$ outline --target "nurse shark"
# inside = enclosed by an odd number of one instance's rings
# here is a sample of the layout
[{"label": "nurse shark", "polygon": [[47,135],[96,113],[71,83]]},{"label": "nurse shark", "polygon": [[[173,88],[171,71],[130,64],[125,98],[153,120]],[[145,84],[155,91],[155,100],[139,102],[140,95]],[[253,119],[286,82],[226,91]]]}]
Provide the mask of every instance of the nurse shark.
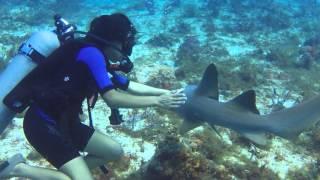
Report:
[{"label": "nurse shark", "polygon": [[185,104],[174,110],[185,119],[184,120],[180,128],[180,132],[184,133],[206,122],[213,127],[216,125],[228,128],[234,130],[258,145],[266,145],[267,141],[266,133],[271,133],[275,135],[289,140],[294,139],[303,131],[315,124],[320,118],[320,96],[299,104],[291,108],[284,109],[267,115],[260,115],[256,105],[255,91],[249,90],[236,97],[227,103],[219,102],[218,83],[218,74],[214,64],[210,64],[206,70],[199,85],[188,85],[184,90],[184,92],[188,98]]}]

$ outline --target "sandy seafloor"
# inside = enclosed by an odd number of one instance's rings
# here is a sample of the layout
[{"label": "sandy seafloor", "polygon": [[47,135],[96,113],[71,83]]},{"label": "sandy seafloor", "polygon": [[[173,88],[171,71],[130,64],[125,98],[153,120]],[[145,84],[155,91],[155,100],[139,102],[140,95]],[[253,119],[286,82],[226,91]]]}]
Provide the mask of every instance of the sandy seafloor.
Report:
[{"label": "sandy seafloor", "polygon": [[[50,30],[54,27],[52,17],[57,11],[80,29],[85,30],[90,19],[97,15],[115,12],[125,12],[133,21],[139,32],[139,38],[132,57],[135,63],[135,70],[130,76],[140,82],[166,88],[180,88],[191,82],[198,82],[206,65],[212,62],[216,64],[220,73],[220,101],[228,101],[249,88],[257,91],[257,106],[262,114],[268,114],[276,108],[288,108],[303,100],[315,96],[319,91],[319,44],[314,44],[305,48],[304,42],[317,36],[320,29],[318,18],[315,14],[320,11],[319,7],[297,4],[296,1],[273,2],[257,9],[247,5],[250,0],[237,3],[214,1],[220,9],[219,14],[212,17],[215,11],[204,1],[185,1],[178,5],[170,5],[173,1],[154,2],[155,13],[151,14],[152,8],[148,9],[144,1],[90,1],[80,3],[76,1],[52,1],[23,2],[18,0],[1,4],[0,59],[7,62],[14,54],[19,44],[32,32],[45,29]],[[182,120],[170,112],[152,108],[133,110],[121,109],[125,122],[120,126],[110,126],[107,119],[111,112],[100,99],[93,111],[95,128],[114,138],[123,145],[125,153],[124,161],[108,165],[111,171],[107,177],[95,171],[96,179],[147,179],[148,166],[158,160],[161,167],[156,173],[166,173],[157,179],[320,179],[319,148],[320,138],[318,126],[308,129],[293,142],[277,137],[272,137],[268,149],[257,148],[245,141],[235,132],[219,127],[221,138],[205,124],[182,136],[175,132]],[[51,167],[46,161],[35,153],[24,137],[22,127],[22,118],[17,116],[0,140],[0,159],[5,159],[16,153],[23,153],[29,164]],[[162,161],[154,157],[158,150],[170,152],[170,147],[161,147],[162,142],[166,142],[170,136],[174,136],[188,155],[187,160],[171,158],[178,162],[180,169],[172,166],[170,160]],[[306,54],[311,56],[311,66],[306,68],[295,65],[296,61],[300,60]],[[187,51],[192,52],[191,56],[196,54],[198,59],[178,54],[184,50],[182,46],[187,38],[191,38],[191,44],[187,44]],[[268,24],[260,18],[255,18],[259,13],[266,14],[271,13]],[[224,149],[209,159],[208,153],[215,154],[215,149],[218,144]],[[213,138],[215,143],[210,146],[206,140]],[[182,69],[184,76],[178,76],[176,72]],[[136,173],[142,176],[131,176]]]}]

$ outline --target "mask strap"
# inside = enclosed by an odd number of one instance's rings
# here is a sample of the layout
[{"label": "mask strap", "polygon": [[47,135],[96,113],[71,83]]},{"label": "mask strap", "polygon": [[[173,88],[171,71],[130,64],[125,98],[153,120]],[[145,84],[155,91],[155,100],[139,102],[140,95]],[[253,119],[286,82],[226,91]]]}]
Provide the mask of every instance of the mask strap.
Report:
[{"label": "mask strap", "polygon": [[91,33],[82,31],[75,31],[75,33],[86,35],[91,37],[97,40],[110,47],[120,52],[122,52],[120,53],[124,56],[127,56],[121,49],[117,47],[112,43],[111,42],[104,39]]}]

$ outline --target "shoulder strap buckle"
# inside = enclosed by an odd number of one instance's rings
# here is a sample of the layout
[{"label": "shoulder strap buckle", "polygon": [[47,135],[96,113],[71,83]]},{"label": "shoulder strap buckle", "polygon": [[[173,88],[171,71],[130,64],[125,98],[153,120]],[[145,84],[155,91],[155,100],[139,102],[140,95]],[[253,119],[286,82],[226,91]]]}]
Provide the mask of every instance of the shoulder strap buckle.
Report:
[{"label": "shoulder strap buckle", "polygon": [[31,58],[33,62],[34,61],[37,65],[38,64],[45,59],[45,56],[44,56],[37,51],[37,50],[33,48],[31,44],[24,42],[25,43],[22,43],[18,50],[18,54],[22,54],[27,56]]}]

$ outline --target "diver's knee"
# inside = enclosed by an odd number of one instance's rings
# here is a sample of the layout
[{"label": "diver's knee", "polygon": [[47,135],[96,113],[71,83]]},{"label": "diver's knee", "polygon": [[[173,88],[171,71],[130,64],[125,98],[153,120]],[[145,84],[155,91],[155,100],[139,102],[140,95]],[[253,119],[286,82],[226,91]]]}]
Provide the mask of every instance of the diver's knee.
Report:
[{"label": "diver's knee", "polygon": [[77,179],[89,180],[93,180],[92,174],[91,173],[84,159],[80,156],[79,156],[75,158],[62,165],[59,169],[59,171],[60,171],[72,179],[79,180]]}]

